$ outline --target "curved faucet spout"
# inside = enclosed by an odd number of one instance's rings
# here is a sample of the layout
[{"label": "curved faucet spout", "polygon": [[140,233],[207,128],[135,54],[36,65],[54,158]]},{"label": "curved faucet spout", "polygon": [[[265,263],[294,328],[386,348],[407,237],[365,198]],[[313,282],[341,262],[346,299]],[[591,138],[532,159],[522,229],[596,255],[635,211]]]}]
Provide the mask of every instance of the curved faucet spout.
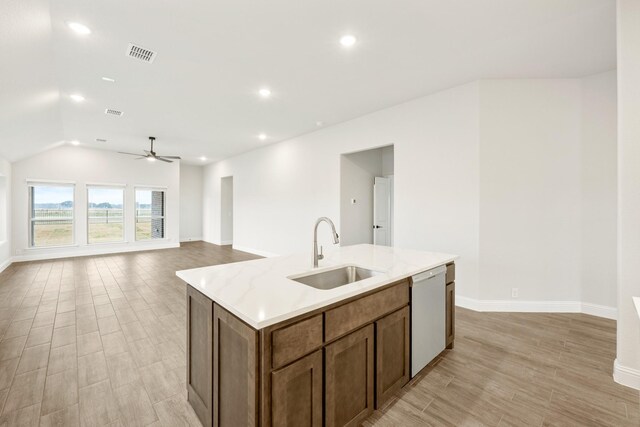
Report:
[{"label": "curved faucet spout", "polygon": [[333,241],[335,245],[339,243],[339,236],[336,231],[334,223],[327,217],[321,217],[316,220],[314,227],[313,246],[313,267],[316,268],[318,267],[318,261],[324,257],[321,251],[318,255],[317,234],[318,227],[321,222],[327,222],[331,228]]}]

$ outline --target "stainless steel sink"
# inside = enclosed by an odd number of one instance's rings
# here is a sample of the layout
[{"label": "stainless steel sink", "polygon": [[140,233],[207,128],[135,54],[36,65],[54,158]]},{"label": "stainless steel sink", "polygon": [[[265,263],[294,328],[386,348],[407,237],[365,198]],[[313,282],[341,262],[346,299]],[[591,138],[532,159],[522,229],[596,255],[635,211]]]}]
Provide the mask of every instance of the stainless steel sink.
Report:
[{"label": "stainless steel sink", "polygon": [[291,276],[290,279],[317,289],[326,290],[342,286],[382,274],[381,272],[350,265],[319,272],[313,272],[298,276]]}]

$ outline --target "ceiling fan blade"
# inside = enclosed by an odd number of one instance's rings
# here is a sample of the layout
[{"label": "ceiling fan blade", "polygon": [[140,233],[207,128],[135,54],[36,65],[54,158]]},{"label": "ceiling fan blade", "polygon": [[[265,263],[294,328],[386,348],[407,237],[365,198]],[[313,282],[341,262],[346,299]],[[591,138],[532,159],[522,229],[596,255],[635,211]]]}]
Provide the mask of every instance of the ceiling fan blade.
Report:
[{"label": "ceiling fan blade", "polygon": [[166,159],[174,159],[181,160],[181,157],[177,156],[166,156],[162,155],[164,156],[160,156]]},{"label": "ceiling fan blade", "polygon": [[133,160],[147,159],[149,157],[145,156],[140,156],[142,157],[139,157]]},{"label": "ceiling fan blade", "polygon": [[141,156],[141,154],[139,153],[134,153],[122,152],[118,152],[119,154],[132,155],[137,156]]},{"label": "ceiling fan blade", "polygon": [[172,160],[168,160],[164,158],[159,156],[155,156],[154,158],[161,161],[170,163],[174,162]]}]

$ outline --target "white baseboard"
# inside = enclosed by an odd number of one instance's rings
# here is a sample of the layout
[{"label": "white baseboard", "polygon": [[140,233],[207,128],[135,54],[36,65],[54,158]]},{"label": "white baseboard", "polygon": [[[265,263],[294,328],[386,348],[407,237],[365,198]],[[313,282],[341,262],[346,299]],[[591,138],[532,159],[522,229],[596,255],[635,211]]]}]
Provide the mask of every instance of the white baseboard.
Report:
[{"label": "white baseboard", "polygon": [[465,308],[481,312],[521,312],[544,313],[582,313],[610,319],[617,319],[617,308],[576,301],[523,301],[515,300],[511,301],[507,300],[479,300],[458,295],[456,295],[456,305]]},{"label": "white baseboard", "polygon": [[207,243],[209,243],[220,246],[225,245],[231,245],[232,243],[232,241],[223,241],[218,239],[214,240],[207,240],[203,238],[202,240]]},{"label": "white baseboard", "polygon": [[186,238],[181,238],[180,241],[181,243],[186,242],[197,241],[201,241],[204,239],[201,237],[188,237]]},{"label": "white baseboard", "polygon": [[5,262],[0,263],[0,273],[1,273],[10,266],[13,262],[13,257],[12,259],[11,257],[4,261]]},{"label": "white baseboard", "polygon": [[582,302],[581,304],[582,308],[581,313],[587,314],[608,319],[617,320],[617,308],[595,304]]},{"label": "white baseboard", "polygon": [[618,363],[617,358],[614,362],[614,368],[613,375],[614,381],[625,386],[640,390],[640,370],[624,366]]},{"label": "white baseboard", "polygon": [[144,251],[175,248],[179,248],[179,243],[161,243],[159,244],[141,244],[130,246],[116,247],[88,246],[73,250],[63,251],[59,251],[51,253],[42,252],[30,254],[17,255],[13,257],[12,262],[19,262],[45,260],[54,259],[89,256],[114,254]]},{"label": "white baseboard", "polygon": [[235,245],[234,244],[233,249],[241,251],[246,252],[265,257],[269,258],[270,257],[275,257],[280,255],[278,254],[269,252],[257,249],[241,246]]}]

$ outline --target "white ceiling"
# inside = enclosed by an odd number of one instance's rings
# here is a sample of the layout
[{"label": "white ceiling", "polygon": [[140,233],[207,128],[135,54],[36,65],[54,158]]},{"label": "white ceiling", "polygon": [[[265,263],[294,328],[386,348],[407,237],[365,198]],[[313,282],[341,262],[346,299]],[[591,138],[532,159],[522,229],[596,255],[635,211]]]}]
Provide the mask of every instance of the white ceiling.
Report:
[{"label": "white ceiling", "polygon": [[[331,125],[420,96],[480,78],[562,78],[579,77],[615,68],[615,0],[319,0],[188,0],[3,0],[0,8],[0,155],[14,162],[67,140],[79,140],[84,145],[112,150],[137,151],[147,148],[147,135],[156,136],[158,154],[177,155],[196,163],[201,155],[213,161],[315,130],[317,120]],[[131,41],[158,52],[155,62],[149,65],[127,57],[124,52]],[[66,21],[79,21],[93,30],[89,36],[78,36],[65,25]],[[349,50],[337,43],[345,32],[354,34],[359,42]],[[273,96],[265,101],[256,92],[264,86],[272,88]],[[125,111],[123,118],[104,115],[105,107]],[[70,93],[82,93],[87,99],[81,104],[68,99]],[[265,142],[257,139],[261,131],[270,136]],[[115,84],[102,81],[102,75],[116,79]],[[96,143],[95,138],[106,138],[107,143]]]}]

